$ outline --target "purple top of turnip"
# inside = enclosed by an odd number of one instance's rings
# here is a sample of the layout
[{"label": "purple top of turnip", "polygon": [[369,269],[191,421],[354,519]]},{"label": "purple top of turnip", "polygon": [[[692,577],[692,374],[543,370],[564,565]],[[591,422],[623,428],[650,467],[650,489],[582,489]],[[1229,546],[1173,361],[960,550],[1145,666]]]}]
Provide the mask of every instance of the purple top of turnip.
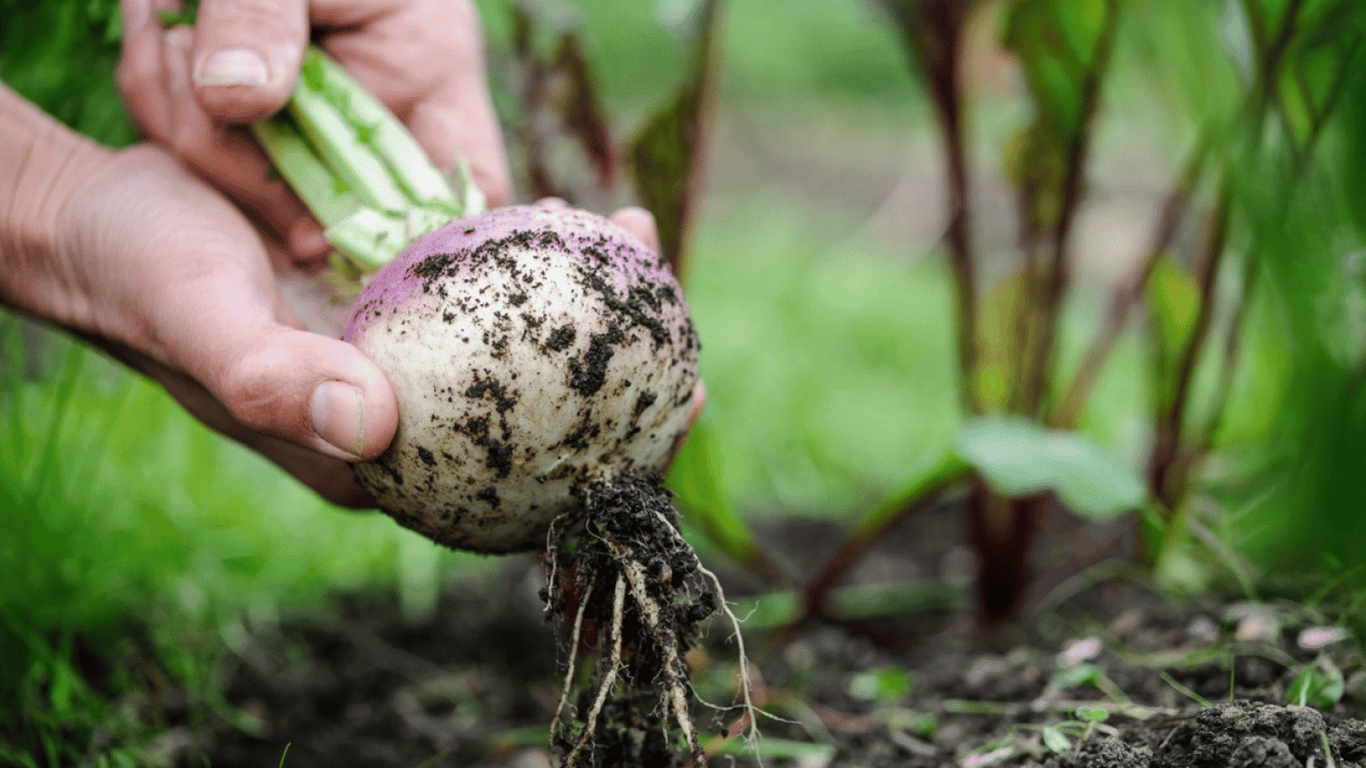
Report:
[{"label": "purple top of turnip", "polygon": [[[630,232],[595,215],[577,208],[538,206],[503,207],[446,225],[420,239],[371,279],[359,297],[354,307],[382,308],[381,312],[403,305],[415,291],[429,292],[439,281],[440,273],[482,268],[488,259],[497,257],[506,246],[559,248],[569,257],[592,267],[596,277],[607,281],[618,294],[627,295],[633,285],[654,284],[677,286],[665,260],[652,252]],[[343,329],[343,339],[353,341],[360,327],[371,324],[361,312],[355,310]]]}]

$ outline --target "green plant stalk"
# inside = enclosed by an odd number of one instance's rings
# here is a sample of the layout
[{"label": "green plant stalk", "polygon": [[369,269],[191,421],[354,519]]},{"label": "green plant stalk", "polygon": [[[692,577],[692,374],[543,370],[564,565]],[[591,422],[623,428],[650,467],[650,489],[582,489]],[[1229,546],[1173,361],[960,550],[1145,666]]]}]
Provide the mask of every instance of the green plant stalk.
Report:
[{"label": "green plant stalk", "polygon": [[325,228],[325,238],[337,249],[361,264],[366,269],[376,270],[392,260],[408,242],[407,231],[402,217],[370,208],[361,208],[351,215]]},{"label": "green plant stalk", "polygon": [[1035,295],[1038,317],[1033,325],[1034,337],[1026,347],[1022,405],[1027,414],[1047,420],[1049,387],[1054,371],[1062,302],[1070,288],[1072,277],[1071,241],[1075,217],[1083,195],[1083,177],[1089,161],[1096,114],[1099,108],[1102,89],[1107,80],[1121,8],[1116,0],[1106,0],[1106,19],[1094,48],[1091,63],[1079,84],[1079,100],[1077,122],[1071,129],[1067,143],[1058,214],[1051,233],[1050,258]]},{"label": "green plant stalk", "polygon": [[423,206],[456,208],[457,199],[444,177],[429,161],[426,154],[411,134],[384,105],[358,83],[342,68],[319,49],[311,47],[305,54],[301,77],[310,87],[320,93],[346,120],[353,129],[359,142],[369,147],[389,171],[410,202]]},{"label": "green plant stalk", "polygon": [[461,193],[457,196],[447,179],[430,161],[404,125],[387,109],[320,49],[311,46],[305,53],[304,62],[285,114],[254,123],[252,131],[282,176],[324,226],[327,241],[365,270],[373,271],[392,260],[410,242],[452,220],[484,211],[484,197],[474,184],[467,166],[462,161],[454,178]]},{"label": "green plant stalk", "polygon": [[311,211],[324,223],[340,221],[360,209],[361,203],[346,184],[341,182],[313,150],[294,124],[286,120],[273,118],[259,121],[250,126],[258,143],[267,148],[275,168]]},{"label": "green plant stalk", "polygon": [[[357,127],[336,106],[336,97],[328,99],[317,79],[308,75],[309,70],[307,61],[287,108],[300,130],[327,163],[367,206],[386,211],[401,211],[412,202],[402,190],[386,165],[370,144],[362,141],[358,135]],[[373,126],[359,126],[361,131],[373,131]]]}]

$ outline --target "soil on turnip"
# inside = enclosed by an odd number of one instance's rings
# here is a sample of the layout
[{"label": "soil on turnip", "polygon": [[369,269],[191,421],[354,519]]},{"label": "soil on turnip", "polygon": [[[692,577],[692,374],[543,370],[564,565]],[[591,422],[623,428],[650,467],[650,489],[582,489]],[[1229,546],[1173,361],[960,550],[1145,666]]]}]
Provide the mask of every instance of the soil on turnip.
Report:
[{"label": "soil on turnip", "polygon": [[[1021,622],[990,633],[978,631],[966,598],[959,604],[859,622],[810,622],[791,632],[751,632],[748,637],[756,704],[781,718],[760,720],[764,766],[1033,766],[1045,768],[1201,768],[1205,766],[1366,766],[1366,688],[1361,653],[1328,628],[1330,618],[1295,603],[1233,601],[1175,605],[1116,569],[1093,568],[1077,579],[1082,567],[1129,548],[1124,529],[1072,524],[1056,514],[1036,554],[1044,575]],[[213,766],[275,766],[289,743],[285,765],[545,767],[552,764],[547,742],[564,680],[565,626],[547,620],[540,594],[546,585],[543,567],[530,556],[508,558],[497,577],[482,585],[452,584],[431,621],[405,624],[393,594],[339,595],[334,613],[294,617],[269,632],[255,632],[227,662],[225,696],[244,716],[206,722],[194,732]],[[932,579],[964,585],[972,570],[956,509],[944,507],[927,512],[877,546],[851,576],[864,584]],[[662,715],[657,695],[611,698],[603,711],[605,740],[631,748],[613,753],[610,765],[684,765],[689,758],[677,737],[668,751],[660,728],[639,718]],[[819,563],[840,541],[837,527],[824,523],[788,520],[767,527],[762,540],[793,565]],[[699,647],[687,655],[697,693],[734,692],[735,652],[727,629],[713,620]],[[1329,690],[1332,670],[1344,676],[1346,693],[1323,709],[1289,705],[1295,675],[1319,658]],[[703,746],[721,744],[720,732],[738,732],[737,711],[695,709]],[[738,600],[756,585],[738,574],[720,573],[730,599]],[[711,766],[756,765],[751,757],[711,756]],[[792,757],[792,743],[810,747]],[[191,763],[188,747],[178,761]]]}]

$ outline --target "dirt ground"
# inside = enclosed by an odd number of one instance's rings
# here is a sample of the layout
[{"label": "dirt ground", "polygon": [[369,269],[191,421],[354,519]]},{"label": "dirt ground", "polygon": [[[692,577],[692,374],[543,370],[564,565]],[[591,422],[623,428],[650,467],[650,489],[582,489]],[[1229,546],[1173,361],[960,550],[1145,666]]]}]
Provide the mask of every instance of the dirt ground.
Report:
[{"label": "dirt ground", "polygon": [[[967,602],[858,622],[813,622],[793,630],[748,633],[756,700],[776,718],[762,722],[762,765],[819,768],[823,766],[1004,766],[1181,768],[1203,766],[1366,766],[1366,722],[1360,720],[1365,675],[1359,650],[1324,616],[1295,604],[1272,601],[1174,605],[1125,574],[1111,555],[1129,546],[1126,529],[1083,527],[1057,515],[1038,552],[1042,577],[1021,622],[986,633],[977,628]],[[559,624],[547,624],[538,594],[544,581],[539,564],[529,557],[510,559],[491,586],[448,589],[433,620],[418,626],[403,623],[393,594],[339,595],[335,613],[293,617],[273,632],[257,633],[227,665],[226,699],[243,714],[186,726],[172,760],[188,764],[197,747],[219,767],[283,765],[447,766],[538,768],[553,764],[544,747],[561,686]],[[963,585],[970,565],[953,508],[928,511],[880,544],[851,577],[861,583],[930,581]],[[782,557],[809,562],[836,546],[838,533],[829,523],[788,521],[765,528],[764,539]],[[718,624],[702,647],[689,654],[697,690],[714,697],[734,672],[735,652]],[[738,740],[711,736],[712,766],[759,764]],[[1308,700],[1337,701],[1323,709],[1288,705],[1296,675],[1321,658]],[[734,711],[709,714],[698,707],[699,724],[713,735],[735,724]],[[733,601],[755,585],[722,573]]]}]

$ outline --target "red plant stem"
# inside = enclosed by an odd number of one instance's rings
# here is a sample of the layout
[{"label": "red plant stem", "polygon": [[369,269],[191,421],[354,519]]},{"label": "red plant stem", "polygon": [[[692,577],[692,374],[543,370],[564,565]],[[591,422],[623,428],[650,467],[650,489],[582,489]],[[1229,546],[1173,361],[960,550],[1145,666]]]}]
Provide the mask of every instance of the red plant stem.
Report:
[{"label": "red plant stem", "polygon": [[[1198,445],[1183,447],[1182,436],[1194,369],[1210,329],[1213,315],[1213,293],[1228,236],[1231,196],[1228,179],[1223,179],[1217,206],[1211,217],[1211,226],[1197,271],[1201,301],[1193,328],[1179,361],[1177,382],[1171,400],[1158,415],[1155,442],[1149,465],[1149,481],[1153,493],[1166,509],[1173,510],[1186,491],[1191,469],[1209,447],[1212,431],[1200,434]],[[1282,63],[1293,37],[1304,0],[1288,0],[1275,40],[1260,50],[1257,82],[1248,104],[1251,110],[1248,136],[1251,150],[1260,139],[1268,110],[1274,100]],[[1246,3],[1258,43],[1265,39],[1260,17],[1252,17],[1254,3]],[[1225,347],[1225,365],[1231,378],[1231,366],[1236,364],[1236,338],[1232,341],[1234,358],[1229,360],[1229,343]],[[1236,337],[1242,324],[1241,306],[1231,332]],[[1216,407],[1221,409],[1228,394],[1224,391]],[[1218,417],[1209,427],[1217,430]],[[1248,298],[1246,291],[1242,299],[1244,307]]]},{"label": "red plant stem", "polygon": [[960,396],[964,413],[975,414],[981,411],[977,390],[976,373],[978,366],[978,352],[976,323],[978,303],[976,281],[975,259],[970,241],[971,217],[968,200],[969,186],[967,165],[963,145],[961,118],[956,102],[942,106],[949,181],[950,220],[946,234],[951,254],[950,263],[954,279],[957,316],[957,338],[960,374]]},{"label": "red plant stem", "polygon": [[1183,348],[1178,362],[1176,383],[1169,402],[1164,405],[1157,419],[1155,444],[1149,469],[1150,486],[1154,494],[1167,510],[1174,509],[1174,502],[1184,494],[1184,472],[1174,472],[1176,462],[1181,454],[1181,438],[1194,370],[1213,320],[1214,291],[1223,259],[1229,227],[1231,192],[1223,181],[1215,210],[1210,215],[1209,228],[1196,272],[1200,303],[1190,335]]},{"label": "red plant stem", "polygon": [[965,144],[965,125],[961,83],[961,53],[966,21],[973,2],[969,0],[923,0],[919,2],[896,2],[888,4],[912,59],[924,73],[939,119],[946,160],[948,220],[945,235],[949,251],[949,264],[954,283],[960,400],[965,413],[976,414],[981,412],[976,379],[978,365],[976,260],[971,239],[970,175]]},{"label": "red plant stem", "polygon": [[1082,195],[1082,184],[1101,87],[1108,69],[1119,12],[1117,0],[1108,0],[1106,21],[1096,44],[1094,63],[1087,71],[1081,84],[1079,122],[1068,146],[1058,217],[1052,236],[1052,258],[1039,289],[1039,315],[1035,327],[1036,343],[1030,345],[1028,369],[1025,373],[1023,401],[1025,412],[1038,417],[1044,409],[1046,386],[1053,363],[1061,304],[1071,279],[1070,238],[1077,208]]},{"label": "red plant stem", "polygon": [[1025,594],[1029,583],[1029,553],[1036,533],[1053,503],[1053,496],[1047,493],[1026,497],[1011,498],[998,495],[982,481],[975,483],[967,501],[969,531],[977,560],[977,589],[982,622],[988,625],[996,624],[1010,616]]},{"label": "red plant stem", "polygon": [[1169,248],[1185,217],[1191,192],[1199,176],[1206,154],[1203,145],[1189,159],[1178,181],[1164,201],[1147,253],[1131,274],[1113,290],[1104,324],[1087,350],[1063,397],[1049,418],[1050,425],[1062,429],[1074,429],[1079,423],[1094,384],[1115,346],[1134,306],[1142,296],[1156,264]]},{"label": "red plant stem", "polygon": [[830,592],[842,581],[849,571],[883,535],[897,527],[911,517],[928,508],[941,498],[948,489],[960,483],[970,475],[966,467],[962,471],[945,474],[932,483],[921,488],[919,494],[906,500],[895,513],[887,519],[883,526],[864,531],[856,530],[850,534],[818,574],[809,582],[804,591],[805,615],[804,619],[820,615],[823,611]]}]

